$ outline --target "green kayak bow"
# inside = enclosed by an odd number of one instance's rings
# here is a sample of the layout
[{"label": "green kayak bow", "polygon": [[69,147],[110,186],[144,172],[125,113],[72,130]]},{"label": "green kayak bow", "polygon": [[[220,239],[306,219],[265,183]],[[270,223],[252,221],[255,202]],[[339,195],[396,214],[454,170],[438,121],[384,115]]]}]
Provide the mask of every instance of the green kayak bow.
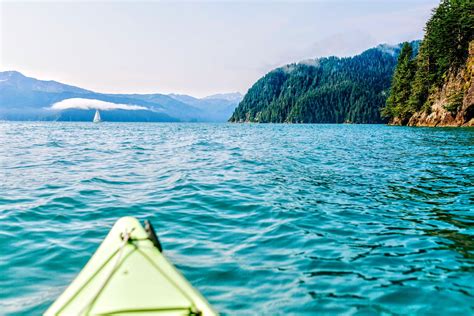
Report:
[{"label": "green kayak bow", "polygon": [[161,252],[161,246],[151,225],[147,222],[145,229],[134,217],[123,217],[117,221],[96,252],[76,278],[69,286],[49,308],[45,313],[46,316],[55,315],[202,315],[216,315],[216,313],[205,299],[174,267]]}]

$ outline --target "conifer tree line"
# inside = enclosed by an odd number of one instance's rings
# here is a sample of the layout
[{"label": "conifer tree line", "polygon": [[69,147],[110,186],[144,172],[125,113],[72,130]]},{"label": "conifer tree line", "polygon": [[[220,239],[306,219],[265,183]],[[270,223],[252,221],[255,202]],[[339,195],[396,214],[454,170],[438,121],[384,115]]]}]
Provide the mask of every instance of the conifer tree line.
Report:
[{"label": "conifer tree line", "polygon": [[[316,59],[310,62],[289,65],[275,69],[259,80],[251,87],[228,121],[235,122],[314,123],[383,123],[396,118],[405,124],[416,111],[430,111],[432,100],[428,97],[444,84],[449,73],[454,73],[460,68],[465,66],[468,55],[469,43],[473,40],[474,22],[474,0],[442,0],[427,23],[423,40],[406,43],[394,48],[382,45],[350,58],[341,58],[333,57]],[[451,95],[447,109],[455,112],[462,103],[464,90]]]},{"label": "conifer tree line", "polygon": [[[415,57],[411,47],[407,42],[403,45],[391,84],[390,95],[387,100],[386,106],[382,111],[382,116],[389,119],[398,118],[405,124],[416,111],[430,111],[433,100],[428,96],[441,88],[446,81],[450,73],[456,73],[460,68],[465,66],[469,51],[469,43],[473,40],[474,26],[474,0],[442,0],[440,4],[434,11],[425,28],[425,36],[420,46],[418,53]],[[463,96],[466,90],[455,92],[450,98],[450,102],[445,107],[452,112],[456,112],[462,104]]]},{"label": "conifer tree line", "polygon": [[[380,109],[384,106],[389,91],[391,79],[395,68],[400,47],[379,46],[368,50],[359,55],[348,58],[341,58],[333,57],[317,59],[310,62],[289,65],[273,70],[254,84],[249,90],[231,117],[230,122],[237,122],[308,123],[381,123],[385,121],[380,114]],[[412,43],[416,46],[417,42]]]}]

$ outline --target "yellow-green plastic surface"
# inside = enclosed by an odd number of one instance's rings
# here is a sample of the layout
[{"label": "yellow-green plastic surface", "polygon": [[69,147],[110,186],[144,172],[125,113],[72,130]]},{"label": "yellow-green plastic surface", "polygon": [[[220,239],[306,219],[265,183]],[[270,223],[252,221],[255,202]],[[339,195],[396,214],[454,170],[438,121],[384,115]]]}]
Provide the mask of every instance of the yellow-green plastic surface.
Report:
[{"label": "yellow-green plastic surface", "polygon": [[[217,315],[209,303],[196,291],[152,243],[141,224],[134,217],[124,217],[118,220],[96,252],[76,278],[64,292],[50,307],[45,313],[46,316],[55,315],[188,315],[192,314],[211,315]],[[128,242],[124,242],[123,238],[127,232],[131,238]]]}]

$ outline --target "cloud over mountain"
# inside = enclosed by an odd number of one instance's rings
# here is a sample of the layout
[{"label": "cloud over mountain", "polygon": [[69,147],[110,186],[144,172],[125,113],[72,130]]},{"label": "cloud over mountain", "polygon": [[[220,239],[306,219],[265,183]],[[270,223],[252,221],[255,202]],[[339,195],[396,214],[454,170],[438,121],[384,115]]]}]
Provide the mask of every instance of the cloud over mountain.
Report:
[{"label": "cloud over mountain", "polygon": [[94,99],[76,98],[69,98],[53,104],[50,109],[55,110],[79,109],[84,110],[91,110],[96,109],[105,111],[112,110],[148,110],[148,108],[142,106],[126,104],[122,104],[103,101]]}]

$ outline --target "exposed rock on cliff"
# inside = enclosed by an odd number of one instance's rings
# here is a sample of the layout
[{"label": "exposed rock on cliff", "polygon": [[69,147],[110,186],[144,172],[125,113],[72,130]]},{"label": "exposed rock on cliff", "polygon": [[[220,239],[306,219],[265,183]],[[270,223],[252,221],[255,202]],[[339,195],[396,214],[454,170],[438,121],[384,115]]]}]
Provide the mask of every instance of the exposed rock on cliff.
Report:
[{"label": "exposed rock on cliff", "polygon": [[474,78],[474,2],[470,0],[441,0],[439,5],[433,12],[425,27],[425,35],[415,58],[405,43],[399,58],[391,84],[390,93],[386,105],[382,111],[382,115],[389,119],[390,124],[416,126],[474,126]]},{"label": "exposed rock on cliff", "polygon": [[[474,41],[471,41],[469,47],[469,56],[465,68],[460,69],[457,73],[450,73],[443,87],[430,95],[429,100],[432,105],[428,110],[415,112],[409,120],[407,125],[412,126],[456,126],[474,126]],[[391,121],[391,124],[399,125],[403,123],[397,117]]]}]

